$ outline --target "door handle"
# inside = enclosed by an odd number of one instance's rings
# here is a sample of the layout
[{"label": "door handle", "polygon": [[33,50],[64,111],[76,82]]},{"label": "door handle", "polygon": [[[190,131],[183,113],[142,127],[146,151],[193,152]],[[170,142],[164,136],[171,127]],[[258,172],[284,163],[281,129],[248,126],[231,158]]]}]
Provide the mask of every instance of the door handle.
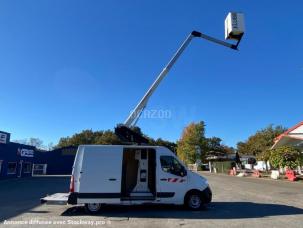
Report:
[{"label": "door handle", "polygon": [[167,179],[166,178],[162,178],[162,179],[159,180],[161,181],[167,181]]},{"label": "door handle", "polygon": [[112,181],[116,181],[116,178],[110,178],[107,180]]}]

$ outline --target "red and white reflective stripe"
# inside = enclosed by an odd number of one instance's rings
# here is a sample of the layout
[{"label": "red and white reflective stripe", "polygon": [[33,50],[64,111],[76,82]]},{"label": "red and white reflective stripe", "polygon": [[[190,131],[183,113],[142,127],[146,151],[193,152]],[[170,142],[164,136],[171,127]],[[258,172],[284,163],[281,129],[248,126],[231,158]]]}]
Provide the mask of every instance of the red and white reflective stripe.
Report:
[{"label": "red and white reflective stripe", "polygon": [[168,182],[176,183],[180,183],[185,182],[185,179],[177,178],[168,178]]},{"label": "red and white reflective stripe", "polygon": [[168,182],[177,182],[179,178],[168,178]]}]

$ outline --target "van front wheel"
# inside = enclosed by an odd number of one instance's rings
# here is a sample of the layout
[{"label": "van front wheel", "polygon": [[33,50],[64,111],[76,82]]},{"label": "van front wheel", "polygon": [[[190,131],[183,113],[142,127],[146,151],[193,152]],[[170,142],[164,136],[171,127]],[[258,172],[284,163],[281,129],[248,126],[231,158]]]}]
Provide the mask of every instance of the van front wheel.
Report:
[{"label": "van front wheel", "polygon": [[198,191],[194,191],[190,193],[189,193],[186,198],[185,203],[188,209],[193,210],[200,210],[203,206],[203,204],[200,193]]},{"label": "van front wheel", "polygon": [[101,208],[101,204],[99,203],[87,203],[89,204],[85,204],[85,207],[86,211],[90,213],[91,214],[95,214],[99,212]]}]

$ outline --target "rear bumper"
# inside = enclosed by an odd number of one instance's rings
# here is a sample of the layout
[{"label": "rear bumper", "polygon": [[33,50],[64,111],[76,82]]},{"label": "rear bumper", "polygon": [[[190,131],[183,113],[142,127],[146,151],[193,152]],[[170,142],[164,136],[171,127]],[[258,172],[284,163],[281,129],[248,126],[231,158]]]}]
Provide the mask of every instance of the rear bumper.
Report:
[{"label": "rear bumper", "polygon": [[212,192],[209,186],[208,187],[204,189],[201,193],[201,197],[204,204],[209,204],[212,200]]}]

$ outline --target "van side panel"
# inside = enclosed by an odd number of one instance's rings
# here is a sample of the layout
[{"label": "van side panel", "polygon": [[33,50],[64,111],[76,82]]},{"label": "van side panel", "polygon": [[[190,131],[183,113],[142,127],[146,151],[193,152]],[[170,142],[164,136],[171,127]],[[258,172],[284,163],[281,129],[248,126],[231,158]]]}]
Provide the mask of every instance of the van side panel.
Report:
[{"label": "van side panel", "polygon": [[121,190],[122,159],[123,146],[85,146],[84,151],[81,171],[80,184],[80,190],[79,188],[80,197],[81,199],[81,194],[87,198],[120,198]]}]

